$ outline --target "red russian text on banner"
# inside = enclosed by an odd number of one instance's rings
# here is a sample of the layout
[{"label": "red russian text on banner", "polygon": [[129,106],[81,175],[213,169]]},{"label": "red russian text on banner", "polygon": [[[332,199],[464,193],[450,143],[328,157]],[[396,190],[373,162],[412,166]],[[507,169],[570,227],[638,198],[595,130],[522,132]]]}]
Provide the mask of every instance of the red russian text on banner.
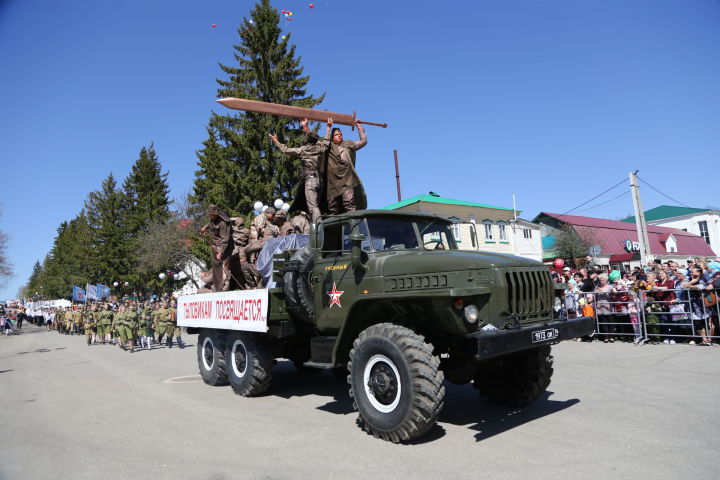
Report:
[{"label": "red russian text on banner", "polygon": [[268,289],[258,289],[256,290],[243,290],[211,293],[182,296],[178,297],[177,314],[177,325],[183,327],[211,328],[262,332],[267,332]]}]

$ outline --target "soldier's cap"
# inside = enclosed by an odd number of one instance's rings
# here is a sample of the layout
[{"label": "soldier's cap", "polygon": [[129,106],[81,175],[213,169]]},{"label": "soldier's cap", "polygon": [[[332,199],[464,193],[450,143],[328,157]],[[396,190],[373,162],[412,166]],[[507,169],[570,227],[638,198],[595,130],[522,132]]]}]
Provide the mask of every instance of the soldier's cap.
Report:
[{"label": "soldier's cap", "polygon": [[286,214],[285,211],[281,210],[275,215],[276,218],[281,219],[282,219],[286,218]]},{"label": "soldier's cap", "polygon": [[266,214],[276,214],[276,212],[275,208],[271,207],[269,207],[263,212]]},{"label": "soldier's cap", "polygon": [[236,226],[241,227],[244,225],[245,219],[242,217],[231,217],[230,219],[234,224]]},{"label": "soldier's cap", "polygon": [[212,204],[209,204],[207,208],[207,214],[210,215],[218,215],[220,214],[219,209],[216,205]]}]

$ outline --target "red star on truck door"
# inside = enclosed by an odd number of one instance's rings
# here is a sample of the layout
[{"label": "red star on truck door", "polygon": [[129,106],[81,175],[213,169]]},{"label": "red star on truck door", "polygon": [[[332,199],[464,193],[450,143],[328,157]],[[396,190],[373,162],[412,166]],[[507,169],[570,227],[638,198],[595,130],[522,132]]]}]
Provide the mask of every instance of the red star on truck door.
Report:
[{"label": "red star on truck door", "polygon": [[344,292],[345,291],[339,291],[336,289],[336,285],[334,281],[332,291],[327,292],[330,297],[330,301],[329,308],[336,304],[341,308],[340,297]]}]

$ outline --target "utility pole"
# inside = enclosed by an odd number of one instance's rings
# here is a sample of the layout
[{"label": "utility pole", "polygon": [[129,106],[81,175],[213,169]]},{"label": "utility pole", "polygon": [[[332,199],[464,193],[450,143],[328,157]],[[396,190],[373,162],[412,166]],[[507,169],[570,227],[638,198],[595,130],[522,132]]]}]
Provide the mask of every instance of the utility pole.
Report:
[{"label": "utility pole", "polygon": [[397,192],[398,202],[402,201],[401,194],[399,170],[399,168],[397,150],[394,150],[394,156],[395,166],[396,178]]},{"label": "utility pole", "polygon": [[635,212],[636,226],[640,250],[641,268],[644,268],[649,260],[654,258],[650,250],[647,229],[647,225],[645,221],[644,212],[640,195],[639,187],[636,175],[639,170],[635,170],[637,171],[629,173],[629,177],[631,190]]}]

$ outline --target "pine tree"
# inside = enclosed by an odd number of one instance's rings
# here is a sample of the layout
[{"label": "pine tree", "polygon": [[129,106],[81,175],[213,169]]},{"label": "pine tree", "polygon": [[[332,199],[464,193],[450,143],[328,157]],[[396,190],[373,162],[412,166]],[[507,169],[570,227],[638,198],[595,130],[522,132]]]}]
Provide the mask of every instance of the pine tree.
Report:
[{"label": "pine tree", "polygon": [[135,236],[141,231],[147,230],[149,224],[166,221],[170,218],[169,203],[169,187],[167,183],[168,173],[161,173],[161,166],[152,144],[148,147],[143,147],[140,152],[140,156],[132,167],[130,173],[124,182],[123,188],[127,201],[127,211],[125,217],[126,226],[131,235]]},{"label": "pine tree", "polygon": [[[302,131],[297,120],[263,114],[245,112],[230,114],[212,114],[208,127],[208,138],[204,143],[204,148],[198,152],[199,164],[194,187],[194,200],[202,204],[215,203],[232,214],[242,214],[250,211],[253,203],[258,200],[268,202],[277,197],[289,198],[300,177],[300,164],[298,159],[285,156],[273,149],[267,133],[276,133],[282,142],[297,145],[301,142]],[[312,108],[322,102],[324,94],[319,97],[307,96],[306,87],[310,77],[304,75],[294,44],[290,45],[290,34],[281,40],[280,13],[266,0],[260,0],[251,11],[252,24],[247,18],[239,31],[240,43],[234,46],[237,66],[220,65],[223,72],[229,76],[227,80],[218,79],[218,98],[232,97]]]},{"label": "pine tree", "polygon": [[97,282],[104,283],[122,279],[130,270],[130,245],[128,241],[129,235],[125,222],[125,215],[127,211],[127,201],[125,196],[117,187],[117,183],[111,173],[103,182],[100,190],[89,193],[86,203],[86,208],[88,221],[93,233],[93,252],[91,270],[91,275],[93,283]]}]

